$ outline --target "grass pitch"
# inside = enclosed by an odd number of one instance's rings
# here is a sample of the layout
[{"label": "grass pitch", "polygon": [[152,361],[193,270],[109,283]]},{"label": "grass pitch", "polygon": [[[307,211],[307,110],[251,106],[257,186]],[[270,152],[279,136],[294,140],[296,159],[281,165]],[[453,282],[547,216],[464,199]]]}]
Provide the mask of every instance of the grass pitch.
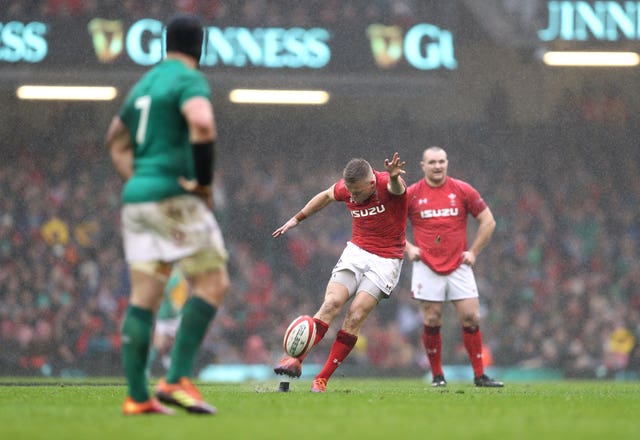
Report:
[{"label": "grass pitch", "polygon": [[429,383],[421,380],[363,379],[356,380],[336,378],[331,380],[326,394],[309,393],[310,381],[292,381],[290,393],[277,392],[278,382],[230,384],[199,384],[206,400],[218,407],[220,413],[213,417],[192,415],[179,411],[176,416],[144,416],[124,417],[120,412],[126,389],[121,380],[58,381],[54,379],[36,382],[12,379],[0,379],[0,439],[154,439],[212,439],[283,439],[287,440],[372,439],[396,440],[415,439],[532,439],[539,440],[562,439],[640,439],[640,382],[555,382],[509,383],[502,389],[476,388],[466,383],[450,383],[447,388],[431,388]]}]

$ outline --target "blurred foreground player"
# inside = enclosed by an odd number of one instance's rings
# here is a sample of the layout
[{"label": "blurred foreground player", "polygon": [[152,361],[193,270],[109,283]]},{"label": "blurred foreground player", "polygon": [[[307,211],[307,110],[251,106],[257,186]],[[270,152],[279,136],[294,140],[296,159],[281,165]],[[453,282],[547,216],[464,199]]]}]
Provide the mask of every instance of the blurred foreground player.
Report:
[{"label": "blurred foreground player", "polygon": [[[311,392],[325,392],[328,380],[355,346],[359,330],[369,314],[381,300],[387,298],[398,283],[404,254],[407,207],[406,185],[401,176],[405,162],[401,161],[398,153],[394,153],[393,158],[384,162],[386,172],[375,171],[365,159],[352,159],[343,170],[343,178],[311,199],[297,214],[273,232],[273,237],[279,237],[308,217],[336,201],[345,202],[352,217],[352,237],[334,268],[325,292],[324,302],[314,316],[316,331],[315,345],[323,338],[330,324],[350,299],[351,303],[324,366],[314,380]],[[274,369],[275,373],[299,378],[302,371],[301,365],[305,356],[293,357],[285,355]],[[281,384],[281,390],[286,392],[286,385]]]},{"label": "blurred foreground player", "polygon": [[[229,278],[226,267],[227,255],[221,231],[211,210],[214,149],[217,133],[209,86],[203,74],[198,70],[203,38],[202,24],[196,16],[178,15],[169,21],[166,31],[167,58],[153,68],[134,85],[118,115],[114,117],[107,134],[107,141],[114,166],[125,182],[122,198],[123,206],[121,211],[124,252],[130,270],[131,290],[129,303],[122,326],[122,346],[124,369],[128,386],[128,395],[123,406],[123,413],[128,415],[151,413],[169,414],[173,412],[158,401],[181,407],[192,413],[215,414],[215,408],[206,403],[190,380],[194,361],[203,339],[229,287]],[[166,283],[175,262],[189,281],[191,295],[182,308],[182,316],[171,355],[171,365],[165,379],[158,383],[154,397],[150,396],[145,372],[155,314],[161,304]]]},{"label": "blurred foreground player", "polygon": [[[474,373],[474,384],[479,387],[502,387],[504,383],[493,380],[485,374],[482,355],[482,336],[479,326],[480,317],[478,291],[472,267],[481,251],[489,241],[495,228],[495,220],[490,210],[478,192],[465,182],[447,176],[448,162],[446,151],[434,146],[425,149],[421,163],[424,178],[411,185],[407,191],[409,201],[408,216],[412,226],[416,246],[407,240],[406,250],[409,260],[413,261],[411,288],[413,297],[420,302],[424,326],[422,339],[432,370],[433,380],[432,385],[438,387],[447,385],[442,369],[441,342],[442,308],[447,297],[453,304],[462,327],[463,343],[468,353]],[[470,213],[478,222],[478,228],[471,246],[467,249],[467,218]]]}]

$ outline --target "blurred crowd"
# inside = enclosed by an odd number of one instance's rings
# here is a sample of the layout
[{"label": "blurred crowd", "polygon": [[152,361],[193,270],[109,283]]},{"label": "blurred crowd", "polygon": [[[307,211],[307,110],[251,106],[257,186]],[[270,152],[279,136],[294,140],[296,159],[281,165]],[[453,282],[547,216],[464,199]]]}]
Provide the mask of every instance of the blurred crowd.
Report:
[{"label": "blurred crowd", "polygon": [[[449,151],[450,175],[470,181],[484,196],[497,220],[497,230],[475,267],[480,290],[487,355],[496,366],[556,369],[569,377],[603,377],[640,370],[637,339],[640,335],[640,154],[635,143],[639,133],[628,117],[618,96],[606,96],[587,89],[584,95],[568,93],[555,119],[537,126],[518,126],[491,116],[495,109],[487,109],[488,120],[463,126],[428,128],[397,115],[382,121],[347,121],[339,111],[265,109],[222,111],[219,116],[220,136],[215,195],[216,210],[231,256],[232,289],[204,345],[198,364],[272,364],[280,355],[283,330],[296,315],[313,312],[319,306],[330,271],[350,234],[347,213],[337,203],[278,240],[270,235],[311,197],[337,180],[348,157],[365,156],[380,170],[390,144],[407,160],[407,181],[420,179],[419,160],[423,146],[438,144]],[[122,254],[119,226],[120,183],[112,169],[98,128],[108,123],[72,103],[42,108],[42,117],[2,132],[17,142],[12,149],[3,147],[0,169],[0,327],[0,370],[5,374],[120,374],[119,328],[128,293],[128,277]],[[421,321],[409,292],[411,265],[405,262],[402,279],[391,299],[382,303],[364,327],[351,363],[373,374],[419,374],[429,369],[420,341]],[[460,329],[452,314],[444,317],[444,364],[466,364]],[[328,343],[311,352],[310,361],[324,361]],[[318,112],[312,119],[304,111]],[[409,141],[422,138],[425,144]]]},{"label": "blurred crowd", "polygon": [[[470,181],[484,196],[498,222],[495,234],[475,267],[481,296],[483,333],[488,357],[497,366],[557,369],[568,377],[607,377],[640,369],[640,160],[638,124],[618,89],[597,87],[567,91],[552,119],[532,126],[511,123],[508,99],[498,86],[490,95],[483,121],[452,126],[429,126],[406,114],[381,114],[374,120],[343,109],[269,109],[223,108],[218,115],[220,137],[215,190],[216,213],[230,252],[232,288],[203,347],[198,364],[270,364],[280,356],[283,330],[296,315],[316,311],[332,268],[350,234],[350,220],[342,206],[332,206],[278,240],[270,235],[311,197],[336,181],[349,157],[366,157],[378,170],[396,149],[407,162],[407,181],[420,179],[419,161],[423,147],[437,143],[449,152],[450,175]],[[38,107],[37,119],[5,114],[10,123],[0,127],[3,142],[0,185],[0,374],[120,374],[119,327],[130,289],[122,253],[119,220],[121,183],[113,171],[102,140],[108,121],[90,104],[50,104]],[[418,19],[438,16],[443,24],[452,26],[459,16],[459,2],[400,0],[309,1],[241,0],[176,1],[11,0],[3,14],[11,19],[55,18],[92,16],[165,17],[176,11],[194,11],[217,22],[251,26],[297,26],[370,21],[409,24]],[[349,362],[376,374],[420,374],[429,368],[420,340],[421,321],[409,291],[411,266],[405,263],[399,288],[370,316]],[[457,321],[448,307],[443,334],[444,364],[463,364],[467,362]],[[308,361],[323,362],[330,343],[325,342],[312,352]],[[504,0],[505,9],[520,2]]]},{"label": "blurred crowd", "polygon": [[206,23],[215,23],[225,25],[265,27],[322,26],[331,27],[335,25],[347,26],[361,22],[410,25],[425,19],[442,25],[453,26],[458,21],[460,6],[458,1],[441,2],[433,0],[424,1],[410,0],[310,0],[306,1],[292,0],[176,0],[168,1],[136,0],[9,0],[8,7],[2,12],[8,19],[21,20],[74,19],[86,17],[96,17],[116,19],[127,18],[132,20],[148,17],[164,19],[177,12],[187,12],[199,14]]}]

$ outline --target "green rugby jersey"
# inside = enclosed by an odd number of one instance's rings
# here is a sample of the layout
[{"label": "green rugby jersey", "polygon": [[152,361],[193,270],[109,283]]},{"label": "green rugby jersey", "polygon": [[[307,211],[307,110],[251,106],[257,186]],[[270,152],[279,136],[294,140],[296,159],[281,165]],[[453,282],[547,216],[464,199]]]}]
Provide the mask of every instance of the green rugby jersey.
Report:
[{"label": "green rugby jersey", "polygon": [[195,175],[187,123],[180,110],[185,101],[193,97],[201,96],[211,100],[211,90],[203,74],[198,70],[190,68],[180,61],[170,59],[162,62],[146,73],[134,86],[125,100],[119,115],[129,130],[134,151],[134,174],[125,184],[122,196],[123,203],[156,201],[169,197],[186,193],[177,182],[180,175],[191,180]]}]

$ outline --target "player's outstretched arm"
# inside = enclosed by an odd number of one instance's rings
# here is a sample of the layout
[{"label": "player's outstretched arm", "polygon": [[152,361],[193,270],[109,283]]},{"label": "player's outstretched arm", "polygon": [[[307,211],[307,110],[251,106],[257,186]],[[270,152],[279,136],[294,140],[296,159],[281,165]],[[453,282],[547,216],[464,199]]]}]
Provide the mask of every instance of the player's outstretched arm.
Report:
[{"label": "player's outstretched arm", "polygon": [[386,189],[392,194],[399,195],[403,194],[406,190],[406,185],[404,181],[401,177],[401,175],[407,173],[404,169],[406,162],[401,160],[399,154],[395,152],[391,160],[385,159],[384,165],[386,170],[389,174],[390,178]]},{"label": "player's outstretched arm", "polygon": [[291,218],[283,225],[277,229],[272,234],[273,238],[278,237],[286,233],[290,229],[294,228],[303,220],[321,210],[335,200],[333,193],[333,184],[330,188],[317,194],[295,215]]}]

